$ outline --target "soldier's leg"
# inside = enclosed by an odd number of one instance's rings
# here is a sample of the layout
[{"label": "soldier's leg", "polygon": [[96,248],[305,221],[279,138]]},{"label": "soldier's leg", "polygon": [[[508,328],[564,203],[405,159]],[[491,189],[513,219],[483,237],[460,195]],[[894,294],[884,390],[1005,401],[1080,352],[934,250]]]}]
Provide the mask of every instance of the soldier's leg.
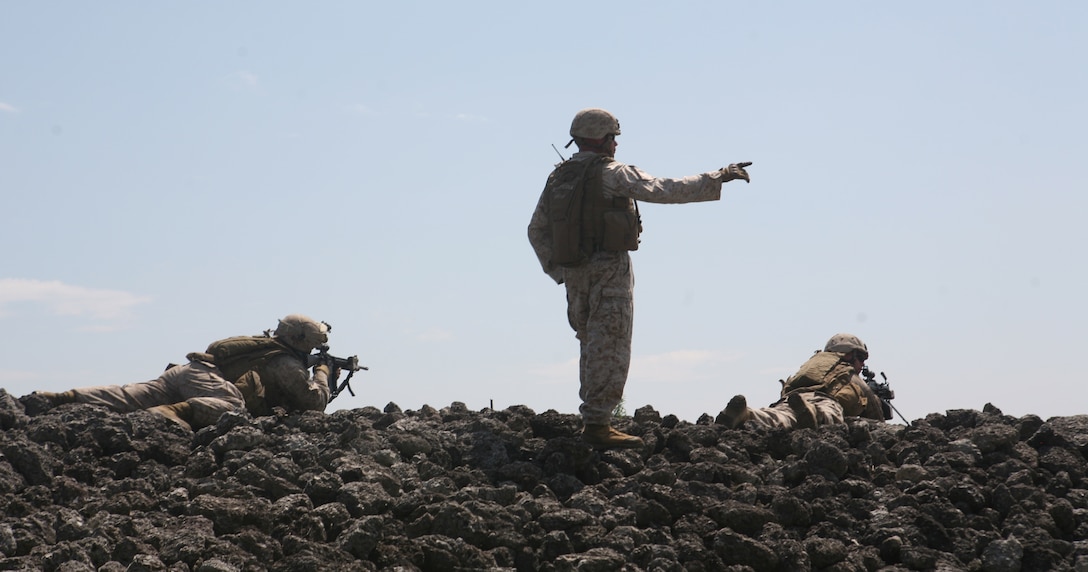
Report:
[{"label": "soldier's leg", "polygon": [[824,394],[812,392],[802,392],[788,395],[787,403],[797,420],[796,428],[814,428],[820,425],[843,423],[843,410],[840,404],[834,399]]},{"label": "soldier's leg", "polygon": [[573,278],[567,275],[568,293],[568,317],[580,343],[580,382],[579,395],[582,402],[579,408],[584,423],[582,439],[597,447],[639,447],[644,444],[640,438],[622,433],[611,427],[612,413],[622,400],[630,364],[631,342],[633,327],[633,278],[631,273],[629,256],[625,253],[598,253],[593,261]]},{"label": "soldier's leg", "polygon": [[726,407],[717,415],[715,422],[731,428],[741,427],[747,422],[760,426],[769,427],[792,428],[797,424],[797,419],[793,411],[784,400],[778,402],[769,407],[759,408],[749,408],[746,399],[743,395],[736,395],[728,403]]},{"label": "soldier's leg", "polygon": [[797,425],[797,417],[786,401],[782,400],[769,407],[749,409],[750,419],[753,423],[767,427],[792,428]]},{"label": "soldier's leg", "polygon": [[129,412],[148,408],[172,402],[162,378],[149,381],[124,385],[86,387],[71,390],[75,402],[103,406],[118,412]]},{"label": "soldier's leg", "polygon": [[245,408],[244,399],[239,389],[232,383],[223,378],[220,371],[214,365],[199,361],[193,361],[183,368],[171,370],[164,374],[163,379],[176,403],[184,403],[188,406],[181,409],[185,414],[180,417],[195,429],[214,424],[222,414],[228,411],[239,411]]},{"label": "soldier's leg", "polygon": [[590,318],[582,348],[586,359],[585,377],[580,388],[580,396],[583,402],[581,411],[587,423],[608,424],[616,407],[621,403],[630,365],[632,321],[633,310],[630,298],[604,297],[596,307]]},{"label": "soldier's leg", "polygon": [[843,409],[839,403],[834,399],[826,395],[815,393],[804,393],[805,400],[810,407],[814,410],[817,425],[838,424],[845,423]]},{"label": "soldier's leg", "polygon": [[738,403],[743,404],[743,396],[736,396],[718,417],[720,423],[730,420],[740,420],[734,426],[739,426],[745,421],[768,427],[793,428],[813,428],[819,425],[839,423],[844,423],[842,407],[834,399],[822,394],[810,392],[804,392],[793,394],[769,407],[761,408],[746,408],[741,414]]},{"label": "soldier's leg", "polygon": [[816,428],[818,424],[816,410],[810,405],[806,399],[806,393],[793,393],[788,396],[786,402],[796,419],[795,428]]},{"label": "soldier's leg", "polygon": [[632,276],[630,270],[630,260],[626,253],[597,253],[603,260],[591,262],[572,281],[568,281],[568,317],[580,343],[580,411],[586,424],[609,425],[614,408],[621,402],[630,364],[633,319]]}]

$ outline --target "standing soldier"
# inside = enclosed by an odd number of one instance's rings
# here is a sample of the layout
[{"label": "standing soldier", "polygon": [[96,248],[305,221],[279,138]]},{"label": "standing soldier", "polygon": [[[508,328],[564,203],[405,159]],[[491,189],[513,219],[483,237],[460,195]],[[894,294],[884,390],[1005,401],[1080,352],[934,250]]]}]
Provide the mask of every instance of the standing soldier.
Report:
[{"label": "standing soldier", "polygon": [[590,108],[577,112],[569,132],[579,151],[555,168],[549,177],[530,222],[527,234],[545,273],[567,289],[568,319],[580,343],[580,390],[583,440],[597,447],[641,447],[642,439],[611,428],[612,411],[621,402],[630,364],[633,315],[633,277],[629,252],[637,249],[641,224],[635,200],[657,203],[683,203],[719,200],[723,182],[739,179],[750,181],[745,169],[751,162],[736,163],[718,170],[677,179],[656,178],[637,168],[613,160],[621,127],[617,119],[604,109]]}]

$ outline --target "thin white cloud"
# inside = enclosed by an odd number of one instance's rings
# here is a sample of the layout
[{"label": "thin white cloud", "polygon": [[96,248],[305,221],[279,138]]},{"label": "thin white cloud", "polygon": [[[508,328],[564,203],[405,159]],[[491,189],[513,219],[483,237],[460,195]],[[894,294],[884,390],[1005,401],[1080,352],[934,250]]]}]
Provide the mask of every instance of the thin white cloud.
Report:
[{"label": "thin white cloud", "polygon": [[784,379],[797,371],[799,364],[792,366],[784,366],[760,369],[756,373],[777,379]]},{"label": "thin white cloud", "polygon": [[233,73],[228,76],[228,80],[232,88],[239,91],[261,92],[261,84],[259,76],[255,73],[246,70],[242,70]]},{"label": "thin white cloud", "polygon": [[461,113],[454,115],[454,119],[460,121],[477,122],[481,122],[485,123],[489,121],[486,117],[482,116],[469,114],[465,113]]},{"label": "thin white cloud", "polygon": [[679,350],[660,354],[645,356],[636,356],[632,361],[631,371],[639,380],[654,383],[671,383],[701,381],[715,379],[720,376],[721,367],[725,364],[740,358],[741,354],[712,350]]},{"label": "thin white cloud", "polygon": [[357,103],[346,106],[347,111],[353,115],[366,116],[373,116],[378,115],[376,111],[367,105],[360,103]]},{"label": "thin white cloud", "polygon": [[19,113],[20,111],[19,109],[11,105],[4,102],[0,102],[0,112],[15,113]]},{"label": "thin white cloud", "polygon": [[[629,379],[639,383],[673,383],[696,382],[717,379],[721,374],[722,365],[741,358],[740,353],[730,353],[714,350],[678,350],[664,353],[644,356],[634,356],[631,363]],[[554,383],[567,382],[578,377],[579,357],[562,362],[543,365],[532,369],[528,372],[544,383]]]},{"label": "thin white cloud", "polygon": [[[65,284],[59,281],[48,281],[8,278],[0,280],[0,319],[8,314],[8,306],[17,303],[35,303],[43,305],[50,314],[61,316],[80,316],[110,322],[120,321],[129,318],[134,307],[149,302],[151,298],[117,290],[95,289]],[[112,329],[110,325],[99,323],[88,328],[97,331]]]},{"label": "thin white cloud", "polygon": [[432,342],[436,342],[449,340],[453,338],[453,335],[449,332],[436,327],[420,333],[416,337],[417,341]]},{"label": "thin white cloud", "polygon": [[577,380],[579,373],[579,359],[578,357],[562,362],[542,365],[529,370],[529,373],[537,378],[539,383],[550,384],[558,384],[569,383],[573,380]]},{"label": "thin white cloud", "polygon": [[46,377],[40,372],[35,372],[23,370],[0,370],[0,387],[7,387],[12,384],[18,382],[36,382],[44,379]]}]

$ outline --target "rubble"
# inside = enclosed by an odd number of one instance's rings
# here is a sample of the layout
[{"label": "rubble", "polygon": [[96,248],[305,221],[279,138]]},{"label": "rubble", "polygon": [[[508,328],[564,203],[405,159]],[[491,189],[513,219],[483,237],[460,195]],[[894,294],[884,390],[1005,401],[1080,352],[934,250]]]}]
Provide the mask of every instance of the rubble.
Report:
[{"label": "rubble", "polygon": [[909,426],[851,419],[844,425],[789,431],[753,428],[725,429],[706,414],[693,424],[644,406],[615,426],[645,439],[644,449],[598,451],[577,439],[578,416],[515,406],[500,411],[470,410],[462,403],[406,411],[397,406],[252,418],[245,414],[225,414],[216,425],[193,433],[151,412],[119,414],[89,405],[66,405],[30,417],[12,396],[0,388],[0,570],[90,571],[157,570],[204,572],[345,570],[778,571],[962,570],[988,572],[1088,569],[1088,415],[1052,418],[1004,416],[996,407],[931,414]]}]

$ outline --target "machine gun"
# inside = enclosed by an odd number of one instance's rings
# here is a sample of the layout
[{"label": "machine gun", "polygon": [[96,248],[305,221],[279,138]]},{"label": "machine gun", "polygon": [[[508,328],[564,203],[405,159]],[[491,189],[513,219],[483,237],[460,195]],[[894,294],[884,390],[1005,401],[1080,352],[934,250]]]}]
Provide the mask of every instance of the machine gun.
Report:
[{"label": "machine gun", "polygon": [[885,381],[881,382],[876,381],[876,374],[865,365],[860,373],[866,383],[876,396],[880,398],[885,419],[891,419],[893,410],[909,427],[910,423],[890,402],[894,398],[894,391],[891,389],[884,372],[880,372],[880,376]]},{"label": "machine gun", "polygon": [[[361,370],[368,370],[368,367],[359,365],[358,355],[345,358],[337,357],[328,353],[329,347],[326,343],[316,347],[318,353],[309,355],[309,367],[323,364],[329,367],[330,371],[328,382],[330,390],[329,403],[334,399],[346,388],[353,397],[355,395],[350,385],[350,381],[355,372]],[[338,371],[347,370],[348,374],[342,382],[338,382]],[[336,376],[331,375],[335,372]]]}]

